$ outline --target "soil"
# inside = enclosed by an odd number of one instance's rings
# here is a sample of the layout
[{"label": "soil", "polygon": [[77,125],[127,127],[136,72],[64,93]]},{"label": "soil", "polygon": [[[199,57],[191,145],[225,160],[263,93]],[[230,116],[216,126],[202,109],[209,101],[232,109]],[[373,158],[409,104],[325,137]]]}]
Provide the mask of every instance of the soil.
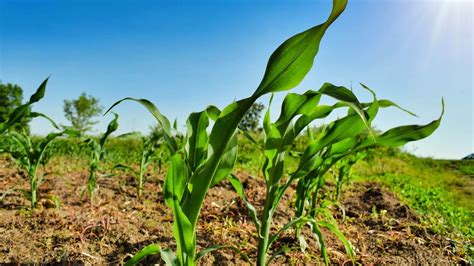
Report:
[{"label": "soil", "polygon": [[[79,172],[62,175],[52,174],[46,176],[40,187],[38,209],[29,211],[29,202],[23,196],[21,190],[28,190],[28,179],[4,161],[0,161],[0,209],[0,264],[10,263],[87,264],[121,264],[141,248],[149,244],[158,243],[162,247],[176,248],[172,233],[172,214],[164,203],[161,191],[163,177],[147,176],[143,196],[137,199],[134,178],[125,174],[100,178],[96,199],[92,208],[84,190],[88,172]],[[418,216],[392,193],[378,183],[355,183],[343,192],[340,208],[334,205],[331,209],[338,222],[340,229],[350,241],[356,253],[355,263],[360,264],[387,264],[396,265],[419,264],[468,264],[452,240],[435,234],[421,224]],[[198,251],[214,244],[235,246],[249,256],[251,264],[255,264],[256,240],[255,228],[242,202],[228,182],[223,182],[209,190],[199,221],[197,236]],[[288,246],[288,251],[275,259],[272,264],[323,264],[319,246],[307,227],[303,232],[309,247],[302,253],[293,231],[289,230],[275,243],[271,252],[275,252],[280,247]],[[262,207],[265,193],[265,185],[262,178],[251,176],[243,172],[235,173],[244,184],[248,199],[259,211]],[[208,254],[201,260],[199,264],[234,265],[248,264],[240,255],[230,249],[222,249]],[[324,232],[330,263],[344,265],[351,264],[340,241],[328,231]],[[276,212],[272,231],[281,228],[293,214],[291,206],[293,192],[290,188]],[[163,263],[158,256],[147,258],[144,264]]]}]

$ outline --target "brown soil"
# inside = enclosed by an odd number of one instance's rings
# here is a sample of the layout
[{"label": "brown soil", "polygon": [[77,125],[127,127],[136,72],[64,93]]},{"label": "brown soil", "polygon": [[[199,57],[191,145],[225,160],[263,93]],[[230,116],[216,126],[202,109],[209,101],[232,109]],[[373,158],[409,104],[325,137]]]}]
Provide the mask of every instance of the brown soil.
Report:
[{"label": "brown soil", "polygon": [[[164,247],[175,248],[172,232],[172,216],[169,209],[164,205],[161,194],[162,178],[147,176],[143,197],[137,200],[134,179],[126,175],[100,178],[95,205],[91,207],[87,198],[82,192],[87,176],[86,172],[63,175],[47,175],[40,189],[40,201],[37,210],[29,212],[29,202],[21,195],[21,189],[28,189],[27,179],[4,161],[0,161],[0,193],[10,190],[0,202],[0,263],[60,263],[69,262],[75,264],[121,264],[140,248],[152,243],[157,243]],[[418,217],[393,194],[375,183],[355,184],[343,193],[342,206],[346,214],[344,218],[340,209],[333,206],[333,212],[338,221],[340,229],[355,247],[357,264],[433,264],[437,265],[446,264],[467,263],[457,252],[456,246],[450,240],[434,234],[420,224]],[[254,265],[257,244],[254,227],[241,201],[228,183],[224,182],[210,190],[201,213],[198,229],[198,250],[214,244],[233,245],[249,256]],[[274,264],[322,264],[319,247],[307,229],[303,232],[310,247],[302,253],[290,229],[274,246],[274,250],[287,245],[290,250],[275,260]],[[265,195],[263,179],[237,173],[244,185],[249,200],[260,210]],[[235,251],[222,249],[207,255],[201,260],[201,264],[247,264]],[[331,263],[350,264],[343,246],[335,236],[324,231]],[[288,192],[275,215],[274,230],[281,227],[292,214],[290,205],[293,191]],[[145,264],[162,263],[157,256],[146,259]],[[57,208],[52,195],[61,200],[61,207]]]}]

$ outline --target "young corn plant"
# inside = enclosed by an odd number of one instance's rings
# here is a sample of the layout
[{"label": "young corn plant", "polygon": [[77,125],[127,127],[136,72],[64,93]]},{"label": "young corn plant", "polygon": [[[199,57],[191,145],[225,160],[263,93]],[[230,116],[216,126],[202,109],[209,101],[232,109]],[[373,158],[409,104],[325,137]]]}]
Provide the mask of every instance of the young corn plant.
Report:
[{"label": "young corn plant", "polygon": [[[363,85],[367,89],[373,94],[375,100],[371,103],[361,103],[350,89],[326,83],[317,91],[308,91],[303,94],[290,93],[284,99],[280,115],[276,122],[271,123],[269,111],[265,115],[264,121],[265,143],[264,153],[266,158],[263,168],[263,173],[266,183],[266,196],[263,211],[259,216],[254,208],[245,198],[243,187],[237,178],[233,177],[229,178],[236,191],[242,198],[257,228],[259,241],[258,249],[257,264],[263,265],[285,250],[279,250],[267,261],[267,256],[271,246],[278,238],[281,233],[292,227],[296,227],[296,236],[304,249],[306,242],[301,234],[301,227],[307,223],[319,242],[324,260],[328,265],[328,259],[324,241],[320,228],[323,227],[334,233],[343,243],[351,259],[354,255],[350,244],[339,230],[335,221],[328,209],[328,202],[323,202],[322,206],[317,206],[317,193],[324,183],[324,174],[338,161],[359,150],[365,149],[377,143],[382,143],[386,145],[399,145],[429,136],[439,125],[441,117],[428,125],[420,126],[405,126],[390,130],[378,137],[370,129],[370,124],[378,111],[379,107],[399,106],[392,102],[385,100],[378,101],[372,91]],[[344,107],[349,108],[346,116],[333,122],[315,139],[312,135],[310,129],[308,136],[309,142],[299,160],[298,168],[286,176],[285,157],[289,154],[298,135],[311,123],[327,117],[335,110]],[[297,182],[295,217],[275,233],[270,232],[272,217],[282,197],[289,186]],[[333,105],[319,105],[322,96],[330,96],[338,101]]]},{"label": "young corn plant", "polygon": [[10,149],[4,151],[7,153],[13,158],[20,168],[26,171],[29,177],[30,191],[25,193],[30,201],[31,203],[31,209],[35,209],[38,199],[38,189],[43,180],[43,173],[39,174],[38,173],[39,166],[46,163],[43,157],[51,142],[55,139],[66,134],[71,135],[76,135],[75,131],[68,129],[60,132],[48,134],[46,137],[38,141],[32,141],[31,137],[24,131],[21,133],[14,131],[8,133],[8,134],[16,145]]},{"label": "young corn plant", "polygon": [[[326,83],[317,91],[308,91],[303,94],[291,93],[286,96],[282,104],[280,116],[275,122],[271,123],[269,108],[265,116],[263,127],[265,132],[264,145],[265,160],[262,171],[266,182],[266,196],[263,210],[259,215],[251,204],[245,198],[242,185],[238,179],[234,177],[228,178],[246,205],[257,229],[258,237],[258,244],[257,265],[266,265],[278,254],[283,253],[284,249],[274,252],[274,256],[268,257],[271,246],[285,230],[303,224],[309,224],[325,253],[324,244],[320,227],[325,227],[336,234],[348,249],[348,253],[352,256],[352,251],[348,242],[338,230],[333,221],[329,224],[328,219],[320,221],[310,216],[301,216],[290,221],[277,232],[271,232],[273,216],[283,196],[290,185],[298,181],[303,175],[303,171],[310,170],[314,162],[287,175],[287,170],[285,164],[285,158],[289,156],[297,138],[303,130],[316,120],[326,118],[335,108],[350,107],[353,113],[348,123],[354,124],[355,121],[361,121],[360,128],[365,128],[368,123],[367,116],[360,104],[351,97],[351,91],[345,88]],[[322,96],[330,96],[340,101],[332,106],[318,104]],[[333,141],[339,136],[333,134]],[[300,166],[304,163],[300,157]],[[327,263],[327,257],[324,252],[324,258]]]},{"label": "young corn plant", "polygon": [[90,138],[84,141],[90,146],[91,155],[89,163],[89,176],[87,182],[87,191],[89,195],[91,207],[93,206],[93,202],[94,194],[97,189],[97,177],[99,170],[101,162],[105,154],[104,146],[108,137],[112,133],[118,129],[118,115],[114,113],[114,118],[108,125],[107,130],[102,136],[99,140],[93,139],[95,138]]},{"label": "young corn plant", "polygon": [[142,137],[142,145],[140,157],[138,159],[139,168],[137,172],[133,167],[121,164],[116,165],[113,169],[128,171],[132,173],[136,177],[137,181],[137,196],[141,197],[143,189],[143,178],[148,166],[152,161],[156,155],[156,151],[159,147],[161,143],[160,141],[162,136],[158,135],[159,134],[155,134],[151,137]]},{"label": "young corn plant", "polygon": [[[263,79],[253,94],[249,97],[232,103],[221,111],[212,105],[203,111],[191,114],[187,121],[187,133],[182,147],[178,147],[176,139],[171,132],[170,122],[150,101],[143,99],[126,98],[115,103],[111,108],[126,100],[135,101],[145,106],[158,121],[163,129],[166,142],[171,154],[171,165],[165,180],[164,191],[166,204],[172,209],[174,218],[173,231],[177,243],[176,256],[169,250],[161,248],[157,245],[152,245],[144,248],[128,261],[126,265],[132,265],[148,255],[160,252],[163,259],[169,265],[195,265],[198,259],[207,253],[221,247],[212,246],[196,254],[196,226],[203,202],[209,188],[229,176],[235,163],[237,152],[237,127],[246,113],[257,100],[263,95],[276,92],[289,90],[297,86],[301,82],[312,66],[322,38],[328,28],[344,10],[347,4],[347,0],[333,0],[333,6],[328,19],[323,23],[300,33],[288,39],[276,49],[269,59]],[[215,121],[209,133],[207,131],[211,120]],[[263,263],[260,257],[259,266]]]},{"label": "young corn plant", "polygon": [[[432,134],[440,124],[444,111],[444,102],[441,116],[427,125],[412,125],[397,127],[378,135],[370,130],[370,124],[377,114],[380,108],[393,106],[406,111],[394,103],[388,100],[377,100],[374,93],[364,85],[361,85],[373,94],[374,100],[370,103],[360,103],[350,90],[344,89],[344,98],[335,98],[351,104],[347,116],[333,121],[317,139],[311,139],[301,158],[298,168],[293,175],[298,178],[295,206],[295,220],[307,217],[315,218],[319,215],[329,217],[325,203],[318,207],[318,193],[325,183],[325,175],[333,165],[351,155],[376,145],[391,147],[397,147],[405,144],[410,141],[414,141],[425,138]],[[296,236],[302,242],[301,227],[305,224],[301,223],[296,225]],[[321,243],[323,256],[327,262],[324,247]],[[343,102],[339,102],[332,106],[341,106]],[[365,116],[359,116],[362,111]],[[346,250],[351,247],[346,245]]]}]

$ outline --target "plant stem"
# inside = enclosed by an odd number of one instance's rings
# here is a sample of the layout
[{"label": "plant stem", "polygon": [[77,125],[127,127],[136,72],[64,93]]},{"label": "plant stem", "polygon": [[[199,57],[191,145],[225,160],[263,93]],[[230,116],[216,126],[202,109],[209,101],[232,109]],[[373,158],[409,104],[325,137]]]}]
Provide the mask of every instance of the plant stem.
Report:
[{"label": "plant stem", "polygon": [[37,170],[38,166],[36,165],[34,165],[29,172],[30,180],[31,198],[30,197],[31,203],[31,209],[35,209],[37,201],[37,178],[36,173],[37,175]]},{"label": "plant stem", "polygon": [[34,179],[35,178],[31,178],[30,180],[31,196],[31,209],[35,209],[36,205],[37,198],[36,183]]},{"label": "plant stem", "polygon": [[266,258],[267,252],[269,248],[269,242],[270,230],[273,213],[273,209],[274,193],[272,185],[271,187],[267,187],[267,195],[261,220],[261,224],[259,240],[258,244],[257,265],[261,266],[266,265]]},{"label": "plant stem", "polygon": [[143,167],[140,167],[140,171],[138,177],[138,185],[137,189],[138,197],[139,198],[141,197],[143,189],[143,176],[144,174]]}]

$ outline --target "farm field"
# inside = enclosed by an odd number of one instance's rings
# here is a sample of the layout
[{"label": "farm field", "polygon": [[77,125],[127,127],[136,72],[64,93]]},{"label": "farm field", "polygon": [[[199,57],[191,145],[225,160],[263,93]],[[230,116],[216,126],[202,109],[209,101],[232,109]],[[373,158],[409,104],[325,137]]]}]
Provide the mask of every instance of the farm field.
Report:
[{"label": "farm field", "polygon": [[[60,3],[54,0],[44,5],[8,3],[4,5],[16,13],[31,5],[32,17],[23,25],[21,19],[0,18],[11,25],[4,29],[13,44],[24,38],[22,45],[8,45],[7,59],[40,53],[42,43],[60,44],[64,56],[8,61],[7,79],[16,83],[0,83],[0,265],[162,265],[175,266],[222,265],[472,265],[474,261],[474,153],[468,154],[472,119],[465,91],[472,87],[472,62],[466,62],[468,46],[459,41],[470,30],[457,18],[470,18],[465,5],[452,1],[409,6],[412,18],[399,10],[403,5],[393,1],[395,17],[407,16],[406,22],[385,13],[388,3],[364,3],[347,13],[348,0],[336,0],[314,3],[272,7],[222,4],[186,4],[118,1],[89,8],[86,3]],[[25,93],[15,80],[29,81],[47,69],[58,70],[58,80],[45,75],[36,90]],[[321,47],[334,59],[321,56],[325,69],[317,69],[324,81],[313,78],[313,66]],[[91,86],[95,96],[82,91],[77,98],[68,98],[81,86]],[[418,157],[407,150],[439,158],[464,158],[460,160],[444,160]],[[73,39],[83,35],[92,45],[80,47]],[[232,63],[256,84],[251,85],[236,73]],[[260,57],[272,45],[265,68]],[[46,22],[33,31],[29,20]],[[354,74],[363,76],[363,81],[353,87]],[[17,65],[40,61],[29,70]],[[203,22],[202,32],[189,29],[189,22],[197,27]],[[305,12],[311,19],[288,14],[292,12]],[[370,34],[355,33],[354,29],[373,29]],[[78,25],[74,15],[91,24]],[[251,53],[238,50],[240,46],[255,49]],[[213,30],[203,28],[216,18]],[[250,13],[255,13],[248,21],[240,12]],[[61,101],[65,120],[58,117]],[[39,46],[27,47],[23,43],[35,43]],[[318,16],[308,12],[317,7]],[[189,12],[199,5],[201,12]],[[227,20],[227,27],[216,20]],[[276,33],[288,31],[284,38]],[[65,56],[73,50],[75,58]],[[61,19],[75,25],[62,24]]]},{"label": "farm field", "polygon": [[[1,187],[18,189],[3,195],[0,205],[0,263],[55,263],[66,262],[93,264],[121,264],[140,249],[152,243],[173,247],[175,243],[172,236],[172,212],[165,206],[162,192],[165,169],[150,168],[144,183],[143,195],[139,200],[136,196],[136,179],[131,175],[115,170],[111,176],[100,178],[96,204],[92,208],[84,191],[88,173],[80,170],[88,165],[78,154],[54,156],[46,170],[47,174],[40,190],[37,210],[29,210],[29,202],[21,194],[21,189],[28,189],[26,179],[5,156],[1,161],[0,173]],[[444,161],[418,158],[399,151],[392,151],[392,156],[385,151],[373,151],[373,158],[368,157],[355,165],[351,185],[344,186],[339,208],[335,205],[330,207],[340,229],[353,246],[356,253],[355,262],[363,264],[468,264],[472,255],[474,190],[473,161]],[[235,246],[244,254],[256,254],[256,244],[255,229],[239,197],[232,188],[229,182],[225,181],[211,189],[206,199],[197,231],[198,250],[208,247],[209,243]],[[258,165],[260,157],[245,141],[244,152],[239,157],[235,173],[246,189],[246,197],[260,212],[264,199],[265,183],[261,174],[251,169],[253,165]],[[304,252],[300,252],[298,243],[290,229],[275,244],[275,250],[284,246],[289,247],[286,253],[276,257],[274,264],[323,264],[318,244],[307,227],[303,232],[308,240],[309,248]],[[223,249],[207,254],[200,263],[207,264],[246,264],[245,260],[235,250]],[[328,231],[323,231],[331,263],[343,264],[351,263],[340,240]],[[275,230],[285,224],[291,216],[294,192],[294,187],[289,189],[275,215]],[[129,158],[121,156],[124,147],[134,147],[134,141],[112,139],[109,145],[110,155],[106,164],[126,163]],[[330,198],[335,189],[332,177],[328,177],[326,191],[322,197]],[[159,255],[145,259],[144,264],[161,263]],[[59,139],[56,153],[67,153]],[[255,262],[255,257],[249,256],[250,262]],[[341,208],[345,211],[344,217]]]}]

